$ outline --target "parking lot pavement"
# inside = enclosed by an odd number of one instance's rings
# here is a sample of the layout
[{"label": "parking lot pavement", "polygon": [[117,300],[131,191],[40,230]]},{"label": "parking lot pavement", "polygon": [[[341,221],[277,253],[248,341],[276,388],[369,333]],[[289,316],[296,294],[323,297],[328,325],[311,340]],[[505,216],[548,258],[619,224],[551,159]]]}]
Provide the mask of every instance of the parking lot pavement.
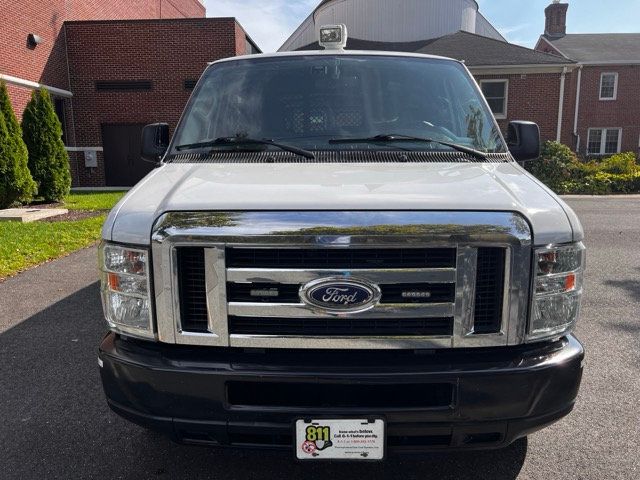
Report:
[{"label": "parking lot pavement", "polygon": [[577,211],[586,227],[589,252],[584,308],[578,334],[587,347],[586,371],[576,411],[563,421],[504,450],[459,454],[393,457],[381,464],[340,464],[304,465],[294,462],[290,453],[225,451],[180,446],[130,424],[110,412],[103,399],[96,360],[96,347],[105,329],[101,316],[95,265],[95,247],[25,273],[0,284],[0,442],[0,479],[209,479],[379,479],[544,479],[599,480],[640,478],[638,405],[640,392],[640,198],[570,198],[569,202]]}]

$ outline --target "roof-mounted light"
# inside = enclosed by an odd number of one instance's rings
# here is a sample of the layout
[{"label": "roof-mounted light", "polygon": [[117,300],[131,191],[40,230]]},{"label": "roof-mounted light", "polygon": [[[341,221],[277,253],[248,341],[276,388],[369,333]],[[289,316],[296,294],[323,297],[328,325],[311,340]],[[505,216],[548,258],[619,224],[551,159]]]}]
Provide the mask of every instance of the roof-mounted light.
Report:
[{"label": "roof-mounted light", "polygon": [[336,25],[324,26],[320,28],[319,41],[320,46],[326,49],[334,49],[340,50],[345,48],[347,44],[347,26],[342,24],[340,25]]}]

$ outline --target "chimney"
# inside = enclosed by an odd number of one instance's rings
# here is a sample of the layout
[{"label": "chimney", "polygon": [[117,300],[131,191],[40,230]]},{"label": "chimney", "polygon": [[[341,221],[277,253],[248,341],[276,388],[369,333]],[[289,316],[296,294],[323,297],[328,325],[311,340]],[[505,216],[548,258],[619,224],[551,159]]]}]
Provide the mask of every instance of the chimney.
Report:
[{"label": "chimney", "polygon": [[545,9],[546,20],[545,29],[545,34],[546,36],[558,38],[566,35],[566,21],[569,4],[567,3],[560,3],[560,0],[554,0],[552,4]]}]

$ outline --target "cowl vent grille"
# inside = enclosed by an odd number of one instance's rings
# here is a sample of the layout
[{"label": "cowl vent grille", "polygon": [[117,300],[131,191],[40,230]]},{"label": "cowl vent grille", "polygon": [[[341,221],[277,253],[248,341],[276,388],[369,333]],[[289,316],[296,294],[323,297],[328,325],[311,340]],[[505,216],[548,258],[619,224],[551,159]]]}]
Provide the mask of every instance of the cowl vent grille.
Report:
[{"label": "cowl vent grille", "polygon": [[[417,152],[397,151],[322,151],[314,152],[316,158],[312,160],[286,152],[269,151],[245,152],[215,151],[207,153],[182,153],[168,157],[167,160],[174,163],[485,163],[464,153],[454,152],[422,151]],[[498,154],[487,154],[488,159],[486,163],[505,163],[511,161],[509,154],[496,153]]]}]

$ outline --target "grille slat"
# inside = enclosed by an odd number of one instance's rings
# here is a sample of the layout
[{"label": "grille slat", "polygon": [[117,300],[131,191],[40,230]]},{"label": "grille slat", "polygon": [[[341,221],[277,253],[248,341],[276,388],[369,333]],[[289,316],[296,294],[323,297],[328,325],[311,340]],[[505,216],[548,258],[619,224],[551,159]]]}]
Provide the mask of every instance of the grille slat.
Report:
[{"label": "grille slat", "polygon": [[431,318],[375,319],[342,318],[314,319],[241,317],[231,316],[229,320],[230,333],[235,334],[310,336],[421,336],[451,336],[453,329],[453,318]]},{"label": "grille slat", "polygon": [[280,248],[268,249],[245,248],[227,248],[227,268],[303,268],[308,269],[319,268],[357,269],[376,268],[451,268],[456,266],[456,248],[443,248],[423,249],[419,248],[395,249],[293,249]]},{"label": "grille slat", "polygon": [[[399,284],[379,285],[382,292],[381,304],[410,304],[433,303],[453,303],[455,299],[455,284],[451,283],[435,284],[420,283],[410,284]],[[302,284],[256,283],[237,283],[229,282],[227,286],[227,297],[229,302],[252,302],[275,303],[286,303],[297,304],[301,302],[299,292]],[[411,297],[402,293],[422,293],[427,292],[431,295],[427,297]]]}]

